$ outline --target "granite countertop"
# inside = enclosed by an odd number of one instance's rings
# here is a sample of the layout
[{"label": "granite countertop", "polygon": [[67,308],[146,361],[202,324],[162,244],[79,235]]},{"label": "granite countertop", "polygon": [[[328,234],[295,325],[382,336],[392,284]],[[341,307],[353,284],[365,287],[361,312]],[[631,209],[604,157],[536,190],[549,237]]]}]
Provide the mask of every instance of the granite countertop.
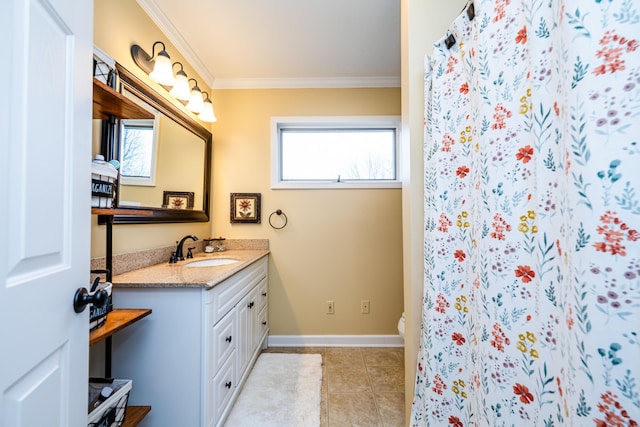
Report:
[{"label": "granite countertop", "polygon": [[[265,249],[252,250],[243,249],[239,250],[229,250],[213,253],[196,253],[192,259],[186,259],[173,264],[166,262],[116,275],[112,278],[113,288],[144,288],[175,288],[199,288],[210,289],[244,268],[269,254],[269,250]],[[206,267],[184,267],[188,263],[201,260],[217,258],[230,258],[239,260],[239,262],[225,265]]]}]

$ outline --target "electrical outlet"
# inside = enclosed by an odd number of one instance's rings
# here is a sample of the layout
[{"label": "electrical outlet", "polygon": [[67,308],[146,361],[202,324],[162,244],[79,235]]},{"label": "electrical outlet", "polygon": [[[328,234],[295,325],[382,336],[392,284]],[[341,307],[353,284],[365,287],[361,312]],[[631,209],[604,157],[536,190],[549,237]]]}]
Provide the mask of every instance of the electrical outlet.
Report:
[{"label": "electrical outlet", "polygon": [[370,312],[370,300],[361,300],[361,307],[360,313],[363,314],[369,314]]},{"label": "electrical outlet", "polygon": [[326,301],[326,314],[333,314],[335,313],[334,308],[334,301],[330,300]]}]

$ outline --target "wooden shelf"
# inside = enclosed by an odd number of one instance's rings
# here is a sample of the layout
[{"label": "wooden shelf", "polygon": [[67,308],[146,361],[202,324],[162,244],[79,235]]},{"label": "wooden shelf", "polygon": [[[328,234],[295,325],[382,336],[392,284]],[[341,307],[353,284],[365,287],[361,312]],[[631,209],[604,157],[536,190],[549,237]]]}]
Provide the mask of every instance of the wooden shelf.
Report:
[{"label": "wooden shelf", "polygon": [[106,321],[104,325],[90,332],[90,346],[102,340],[111,336],[120,330],[152,313],[152,309],[115,309],[108,313]]},{"label": "wooden shelf", "polygon": [[152,216],[153,212],[149,210],[134,209],[102,208],[97,208],[93,207],[91,213],[97,215],[125,215],[148,216]]},{"label": "wooden shelf", "polygon": [[93,80],[93,118],[106,120],[113,116],[120,119],[153,119],[154,115],[131,100],[127,98],[99,80],[95,78]]},{"label": "wooden shelf", "polygon": [[[154,115],[101,81],[93,78],[93,118],[113,121],[113,119],[153,119]],[[90,346],[106,339],[105,349],[106,353],[105,375],[111,376],[111,336],[126,327],[151,314],[152,309],[115,309],[108,313],[104,325],[90,332]],[[152,406],[127,406],[123,427],[136,427],[150,411]],[[153,212],[149,210],[108,208],[92,208],[92,214],[111,217],[117,215],[151,216]],[[111,233],[112,217],[107,220],[107,272],[111,271]]]},{"label": "wooden shelf", "polygon": [[151,410],[151,406],[127,406],[125,414],[125,420],[121,427],[134,427],[138,425],[142,420]]}]

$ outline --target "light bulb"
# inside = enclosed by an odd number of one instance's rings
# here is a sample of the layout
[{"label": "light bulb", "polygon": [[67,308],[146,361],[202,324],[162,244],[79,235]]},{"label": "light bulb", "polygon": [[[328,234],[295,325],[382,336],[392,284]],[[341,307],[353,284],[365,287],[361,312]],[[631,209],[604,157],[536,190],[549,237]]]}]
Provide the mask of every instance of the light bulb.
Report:
[{"label": "light bulb", "polygon": [[176,73],[175,81],[172,90],[168,93],[179,100],[186,101],[190,100],[191,95],[190,92],[188,80],[186,73],[181,70]]},{"label": "light bulb", "polygon": [[205,122],[213,122],[217,121],[214,111],[212,103],[207,93],[206,99],[203,102],[203,110],[198,116],[199,119]]},{"label": "light bulb", "polygon": [[188,79],[194,81],[195,83],[194,87],[191,90],[191,95],[188,103],[186,107],[192,112],[197,114],[201,112],[203,108],[203,104],[202,93],[200,89],[197,84],[197,81],[194,79]]},{"label": "light bulb", "polygon": [[153,70],[149,75],[151,79],[160,84],[166,86],[171,86],[174,84],[175,78],[173,74],[172,66],[170,58],[166,51],[162,50],[158,54],[155,60],[155,64]]}]

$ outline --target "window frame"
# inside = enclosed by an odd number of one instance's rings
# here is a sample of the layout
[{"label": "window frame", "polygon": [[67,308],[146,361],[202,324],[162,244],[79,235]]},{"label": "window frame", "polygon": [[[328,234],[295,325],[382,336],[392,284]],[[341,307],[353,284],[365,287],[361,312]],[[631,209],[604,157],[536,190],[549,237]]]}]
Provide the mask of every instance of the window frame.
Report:
[{"label": "window frame", "polygon": [[[400,171],[400,140],[401,120],[400,116],[280,116],[271,118],[271,189],[347,189],[370,188],[401,188]],[[359,129],[363,131],[377,129],[395,129],[394,155],[395,179],[383,180],[336,180],[282,180],[282,148],[281,133],[282,129],[298,129],[302,130],[309,129]]]},{"label": "window frame", "polygon": [[124,154],[124,143],[125,127],[143,127],[151,130],[152,132],[150,167],[150,177],[125,175],[121,173],[120,178],[121,184],[125,185],[136,186],[155,187],[156,183],[157,158],[158,144],[158,138],[160,122],[160,114],[156,112],[154,119],[122,119],[120,124],[121,128],[120,132],[122,136],[119,149],[122,157]]}]

